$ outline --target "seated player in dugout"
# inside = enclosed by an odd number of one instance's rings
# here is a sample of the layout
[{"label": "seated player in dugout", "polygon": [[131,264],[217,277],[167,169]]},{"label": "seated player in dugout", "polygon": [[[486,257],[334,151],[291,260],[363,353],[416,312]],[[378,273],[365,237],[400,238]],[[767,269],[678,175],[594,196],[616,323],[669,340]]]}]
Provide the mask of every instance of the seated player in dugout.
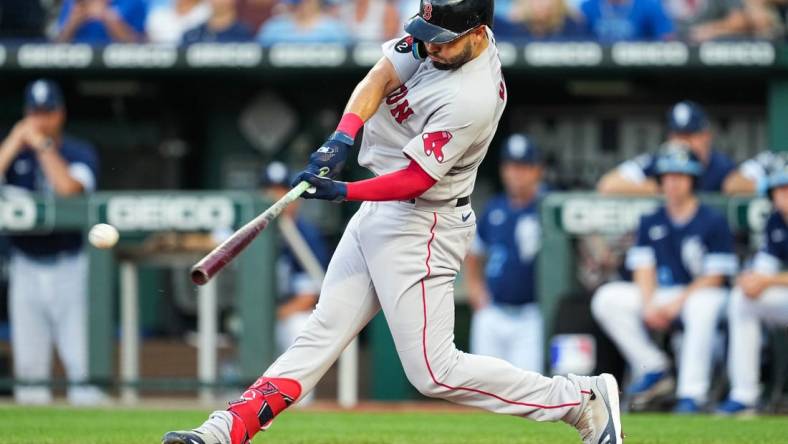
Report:
[{"label": "seated player in dugout", "polygon": [[[677,144],[685,145],[697,158],[702,166],[696,191],[705,192],[721,192],[725,178],[735,169],[735,164],[728,156],[713,147],[713,136],[706,113],[700,105],[692,101],[686,100],[674,105],[667,114],[668,138],[666,144],[671,145]],[[597,184],[597,192],[605,194],[644,195],[656,195],[661,191],[656,179],[656,154],[646,153],[624,162],[604,175]]]},{"label": "seated player in dugout", "polygon": [[761,323],[785,327],[788,323],[788,272],[783,271],[788,263],[788,168],[784,168],[769,176],[766,187],[774,209],[767,221],[765,231],[765,245],[754,257],[751,268],[739,274],[728,309],[729,342],[728,359],[728,372],[731,384],[731,389],[727,400],[718,407],[717,413],[729,415],[755,414],[760,392],[760,377],[762,334]]},{"label": "seated player in dugout", "polygon": [[465,264],[469,301],[474,311],[471,326],[471,353],[502,358],[521,369],[539,372],[543,371],[543,325],[535,284],[536,259],[541,245],[541,229],[538,212],[538,206],[542,185],[543,165],[541,152],[531,139],[522,134],[512,134],[500,150],[500,175],[505,191],[489,200],[477,224],[477,231]]},{"label": "seated player in dugout", "polygon": [[[723,215],[699,202],[694,192],[703,167],[691,152],[671,150],[659,155],[654,170],[666,202],[654,212],[642,217],[637,231],[636,242],[627,254],[626,265],[633,273],[633,282],[610,282],[600,287],[592,298],[592,314],[600,326],[611,338],[627,361],[632,381],[627,391],[633,408],[642,409],[653,401],[672,395],[675,387],[678,400],[674,411],[681,413],[699,412],[704,405],[710,387],[712,354],[715,332],[727,298],[726,279],[737,272],[737,259],[733,251],[733,236]],[[671,374],[669,358],[651,338],[648,331],[669,331],[679,319],[683,325],[684,334],[678,358],[678,386]]]},{"label": "seated player in dugout", "polygon": [[765,195],[770,176],[775,173],[783,171],[788,165],[788,151],[764,151],[749,159],[741,163],[739,167],[726,177],[723,187],[723,193],[730,195]]}]

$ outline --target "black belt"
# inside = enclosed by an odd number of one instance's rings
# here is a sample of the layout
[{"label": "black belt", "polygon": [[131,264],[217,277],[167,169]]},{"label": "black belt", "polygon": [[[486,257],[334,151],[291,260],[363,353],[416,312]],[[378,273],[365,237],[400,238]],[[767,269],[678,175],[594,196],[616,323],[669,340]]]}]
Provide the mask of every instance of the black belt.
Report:
[{"label": "black belt", "polygon": [[[464,206],[470,203],[470,196],[465,196],[457,199],[455,207],[459,207]],[[416,199],[411,199],[406,202],[408,202],[414,204],[416,203]]]}]

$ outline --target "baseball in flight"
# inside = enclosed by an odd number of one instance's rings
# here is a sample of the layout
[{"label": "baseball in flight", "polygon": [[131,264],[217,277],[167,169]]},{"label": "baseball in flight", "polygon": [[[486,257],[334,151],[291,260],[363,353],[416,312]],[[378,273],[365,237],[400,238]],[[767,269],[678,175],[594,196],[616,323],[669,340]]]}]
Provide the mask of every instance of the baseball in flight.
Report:
[{"label": "baseball in flight", "polygon": [[119,232],[113,225],[103,224],[97,224],[92,227],[89,232],[88,237],[90,244],[97,248],[104,249],[112,248],[116,244],[119,239]]}]

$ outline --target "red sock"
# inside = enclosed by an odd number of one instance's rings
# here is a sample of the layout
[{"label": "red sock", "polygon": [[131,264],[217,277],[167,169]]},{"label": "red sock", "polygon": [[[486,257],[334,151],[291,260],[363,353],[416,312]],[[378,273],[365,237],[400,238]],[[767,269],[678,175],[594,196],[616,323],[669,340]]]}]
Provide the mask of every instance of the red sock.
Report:
[{"label": "red sock", "polygon": [[231,432],[231,444],[246,444],[253,438],[256,433],[269,427],[275,416],[292,404],[301,395],[301,384],[295,380],[286,378],[273,378],[261,377],[249,387],[239,400],[231,402],[228,410],[235,416]]}]

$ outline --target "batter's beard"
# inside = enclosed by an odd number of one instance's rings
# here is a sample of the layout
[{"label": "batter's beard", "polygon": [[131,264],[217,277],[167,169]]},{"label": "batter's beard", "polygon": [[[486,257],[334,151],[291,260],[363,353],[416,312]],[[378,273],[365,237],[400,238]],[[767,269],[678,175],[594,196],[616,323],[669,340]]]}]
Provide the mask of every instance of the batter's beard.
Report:
[{"label": "batter's beard", "polygon": [[433,60],[433,64],[436,69],[443,70],[456,70],[463,66],[466,63],[471,60],[472,56],[472,45],[468,42],[461,53],[446,63],[440,62]]}]

